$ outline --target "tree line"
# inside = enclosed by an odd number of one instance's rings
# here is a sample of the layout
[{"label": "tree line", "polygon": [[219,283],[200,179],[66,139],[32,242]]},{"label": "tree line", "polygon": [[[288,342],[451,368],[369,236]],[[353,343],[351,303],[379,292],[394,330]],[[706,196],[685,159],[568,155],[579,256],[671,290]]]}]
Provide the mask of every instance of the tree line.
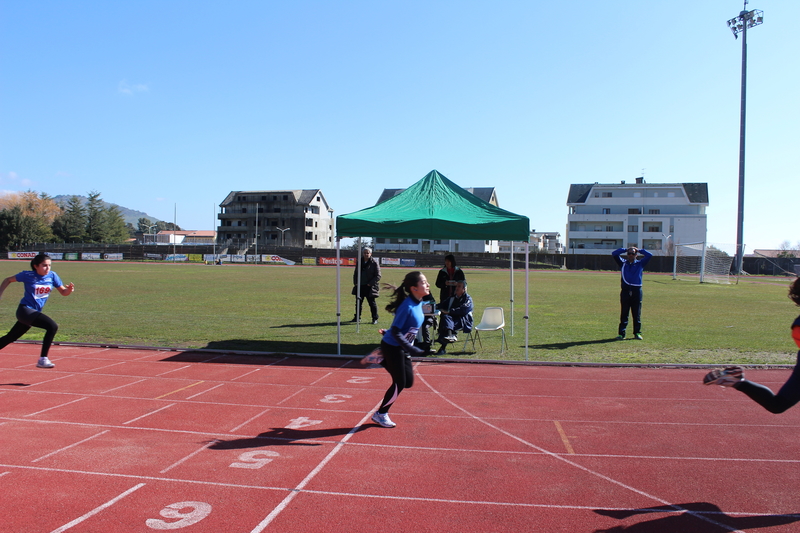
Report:
[{"label": "tree line", "polygon": [[71,196],[61,205],[47,194],[32,191],[12,193],[0,197],[0,250],[13,250],[37,243],[88,243],[121,244],[130,241],[138,231],[143,233],[171,229],[181,229],[171,223],[158,222],[154,225],[148,218],[140,218],[136,228],[130,223],[126,223],[118,206],[104,203],[98,191],[89,192],[85,203],[79,196]]}]

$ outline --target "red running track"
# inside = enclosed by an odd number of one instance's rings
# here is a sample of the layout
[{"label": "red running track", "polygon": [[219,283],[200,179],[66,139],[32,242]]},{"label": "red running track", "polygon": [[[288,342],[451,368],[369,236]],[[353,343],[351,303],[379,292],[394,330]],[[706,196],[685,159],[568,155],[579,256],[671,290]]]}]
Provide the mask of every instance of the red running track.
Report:
[{"label": "red running track", "polygon": [[[380,428],[368,420],[390,382],[383,369],[364,369],[350,359],[250,356],[212,353],[60,346],[51,348],[54,370],[35,369],[39,345],[16,343],[0,352],[0,532],[333,532],[686,532],[800,532],[800,407],[778,416],[769,414],[738,391],[700,385],[704,370],[569,367],[426,362],[417,363],[415,387],[404,391],[391,412],[396,429]],[[787,370],[753,370],[747,376],[776,389],[788,377]]]}]

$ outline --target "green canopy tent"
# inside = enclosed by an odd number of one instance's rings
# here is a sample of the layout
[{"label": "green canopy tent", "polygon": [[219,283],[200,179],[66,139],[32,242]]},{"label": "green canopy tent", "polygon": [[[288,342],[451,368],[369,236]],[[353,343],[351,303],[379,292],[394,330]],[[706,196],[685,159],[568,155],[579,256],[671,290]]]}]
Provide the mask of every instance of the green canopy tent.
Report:
[{"label": "green canopy tent", "polygon": [[[340,239],[344,237],[411,238],[438,240],[458,239],[463,240],[501,240],[529,242],[529,218],[501,209],[483,200],[465,190],[433,169],[423,178],[399,194],[375,206],[352,213],[338,216],[336,220],[337,266],[337,317],[339,336],[337,343],[340,351],[341,304],[340,299]],[[527,299],[528,287],[527,246],[526,247],[526,359],[528,334],[527,317],[528,303]],[[513,323],[513,253],[512,258],[512,297],[511,302]]]}]

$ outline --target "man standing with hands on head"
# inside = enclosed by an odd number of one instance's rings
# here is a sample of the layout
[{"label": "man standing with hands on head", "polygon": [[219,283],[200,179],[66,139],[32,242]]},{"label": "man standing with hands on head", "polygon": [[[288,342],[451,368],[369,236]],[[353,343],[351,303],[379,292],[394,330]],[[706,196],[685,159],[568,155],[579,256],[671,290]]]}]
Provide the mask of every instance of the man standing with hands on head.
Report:
[{"label": "man standing with hands on head", "polygon": [[[649,251],[632,247],[615,249],[611,254],[621,270],[621,291],[620,296],[621,310],[617,341],[625,338],[629,315],[633,317],[633,331],[635,340],[642,340],[641,327],[642,281],[644,268],[653,256]],[[624,253],[626,257],[624,261],[619,257]],[[636,258],[639,254],[643,256],[640,260]]]}]

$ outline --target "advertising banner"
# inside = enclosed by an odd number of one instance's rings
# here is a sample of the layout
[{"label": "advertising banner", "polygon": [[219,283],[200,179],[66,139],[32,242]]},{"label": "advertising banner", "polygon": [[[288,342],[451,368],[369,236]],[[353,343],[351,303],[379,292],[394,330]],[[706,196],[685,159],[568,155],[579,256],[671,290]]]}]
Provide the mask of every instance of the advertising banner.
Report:
[{"label": "advertising banner", "polygon": [[63,259],[66,260],[78,260],[80,255],[76,252],[69,252],[63,254]]},{"label": "advertising banner", "polygon": [[33,259],[39,252],[8,252],[8,259]]},{"label": "advertising banner", "polygon": [[168,254],[165,256],[165,260],[168,261],[179,262],[183,262],[188,261],[188,255],[186,254]]},{"label": "advertising banner", "polygon": [[[335,257],[319,257],[319,265],[332,266],[336,266],[337,262]],[[339,264],[343,266],[355,266],[356,262],[355,258],[340,258]]]},{"label": "advertising banner", "polygon": [[119,261],[123,259],[123,254],[121,253],[103,253],[102,256],[104,260],[117,261]]},{"label": "advertising banner", "polygon": [[89,253],[83,252],[85,253],[81,253],[81,260],[86,260],[90,261],[94,260],[98,261],[101,260],[101,254],[99,253]]},{"label": "advertising banner", "polygon": [[416,266],[416,261],[415,259],[405,258],[401,258],[400,261],[400,265],[403,266],[413,267]]},{"label": "advertising banner", "polygon": [[382,265],[400,266],[400,258],[382,257],[381,258],[380,260]]},{"label": "advertising banner", "polygon": [[296,262],[289,260],[277,255],[261,255],[261,261],[265,263],[272,264],[279,264],[294,265]]},{"label": "advertising banner", "polygon": [[316,265],[316,258],[314,257],[302,257],[302,264],[305,265]]}]

